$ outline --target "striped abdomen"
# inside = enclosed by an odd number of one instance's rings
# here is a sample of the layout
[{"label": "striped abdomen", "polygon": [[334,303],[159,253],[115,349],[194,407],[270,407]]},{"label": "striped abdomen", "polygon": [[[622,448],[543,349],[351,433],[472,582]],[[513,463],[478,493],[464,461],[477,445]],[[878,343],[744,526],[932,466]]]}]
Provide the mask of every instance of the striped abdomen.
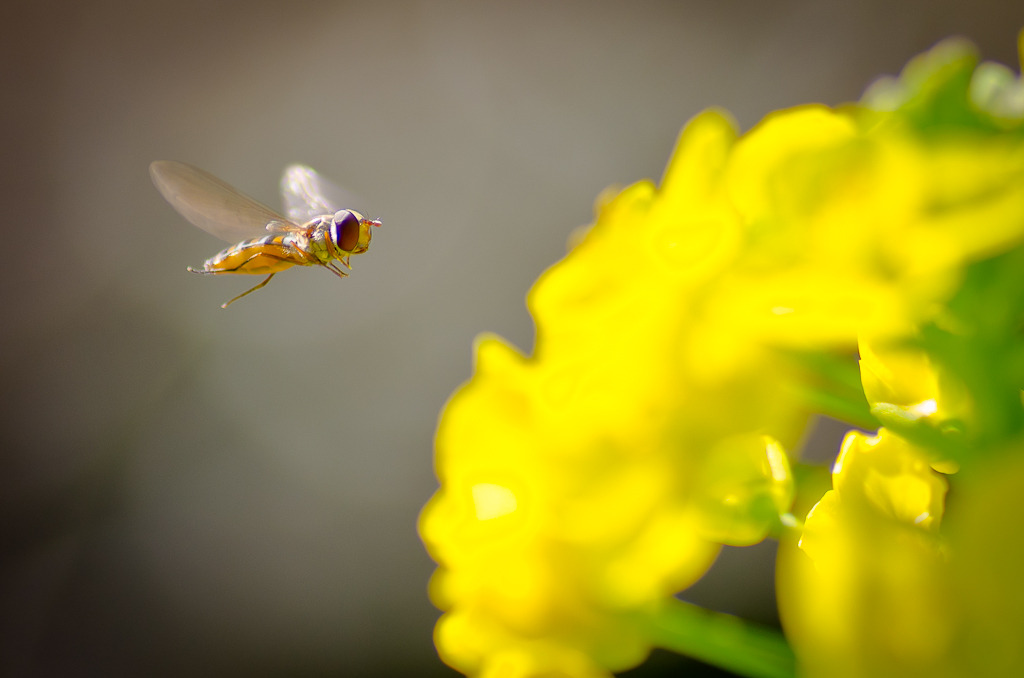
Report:
[{"label": "striped abdomen", "polygon": [[216,273],[268,274],[280,271],[295,265],[308,265],[319,263],[315,256],[305,251],[304,245],[306,239],[287,233],[246,240],[226,249],[204,262],[204,272]]}]

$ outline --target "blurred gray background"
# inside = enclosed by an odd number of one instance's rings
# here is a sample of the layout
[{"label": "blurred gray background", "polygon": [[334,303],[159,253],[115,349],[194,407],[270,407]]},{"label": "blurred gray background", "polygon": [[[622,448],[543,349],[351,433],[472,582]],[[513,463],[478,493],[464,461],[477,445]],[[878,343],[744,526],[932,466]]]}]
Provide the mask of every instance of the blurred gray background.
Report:
[{"label": "blurred gray background", "polygon": [[[206,676],[447,675],[430,642],[436,613],[424,593],[432,565],[414,531],[418,512],[436,487],[431,456],[436,416],[451,392],[471,374],[471,339],[492,330],[529,352],[534,335],[523,297],[536,276],[563,255],[570,230],[591,220],[593,200],[605,186],[659,177],[682,124],[705,106],[725,106],[746,129],[772,109],[813,101],[835,104],[856,99],[876,75],[898,72],[907,59],[950,33],[969,35],[989,58],[1016,65],[1016,33],[1024,23],[1021,1],[718,1],[599,3],[264,2],[5,2],[1,11],[3,240],[0,339],[0,676]],[[156,158],[197,164],[274,207],[280,171],[290,162],[307,162],[361,197],[360,209],[385,221],[345,282],[317,269],[292,270],[225,311],[218,305],[260,279],[192,276],[184,272],[224,246],[174,213],[151,185],[146,166]],[[729,552],[689,597],[754,619],[773,620],[771,546]],[[662,655],[638,673],[676,670],[684,664]]]}]

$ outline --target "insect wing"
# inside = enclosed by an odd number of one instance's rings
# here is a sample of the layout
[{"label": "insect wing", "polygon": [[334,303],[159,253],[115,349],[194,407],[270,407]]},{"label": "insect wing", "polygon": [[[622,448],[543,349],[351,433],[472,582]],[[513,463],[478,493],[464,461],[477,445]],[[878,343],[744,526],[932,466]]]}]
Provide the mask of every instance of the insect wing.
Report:
[{"label": "insect wing", "polygon": [[240,192],[211,174],[187,164],[171,161],[155,161],[150,166],[151,177],[158,190],[173,207],[191,223],[221,239],[232,243],[272,231],[299,230],[299,227],[277,212]]},{"label": "insect wing", "polygon": [[295,222],[302,223],[326,214],[333,214],[341,209],[350,208],[354,205],[353,196],[309,167],[295,164],[286,168],[281,180],[281,189],[287,216]]}]

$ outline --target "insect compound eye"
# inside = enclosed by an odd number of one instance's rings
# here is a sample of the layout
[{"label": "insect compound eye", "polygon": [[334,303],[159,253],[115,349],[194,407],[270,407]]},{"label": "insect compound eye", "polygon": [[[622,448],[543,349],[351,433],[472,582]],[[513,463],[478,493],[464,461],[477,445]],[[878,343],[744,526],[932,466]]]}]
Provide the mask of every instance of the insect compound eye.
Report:
[{"label": "insect compound eye", "polygon": [[337,247],[346,252],[351,252],[358,246],[360,221],[351,211],[345,210],[341,210],[334,215],[334,222],[332,228],[332,236]]}]

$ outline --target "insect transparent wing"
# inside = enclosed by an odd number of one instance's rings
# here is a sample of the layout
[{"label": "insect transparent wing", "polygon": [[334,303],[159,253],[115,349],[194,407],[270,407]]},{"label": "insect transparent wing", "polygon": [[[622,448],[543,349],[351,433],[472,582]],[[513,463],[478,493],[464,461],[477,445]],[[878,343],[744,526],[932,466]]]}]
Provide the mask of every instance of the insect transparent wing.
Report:
[{"label": "insect transparent wing", "polygon": [[247,196],[207,172],[186,164],[172,161],[155,161],[150,166],[150,173],[154,183],[163,196],[179,213],[196,226],[225,241],[234,243],[246,238],[266,234],[268,230],[288,230],[300,228],[270,208]]},{"label": "insect transparent wing", "polygon": [[295,222],[302,223],[319,216],[333,214],[341,209],[352,208],[354,204],[353,196],[309,167],[295,164],[286,168],[281,181],[281,189],[287,216]]}]

